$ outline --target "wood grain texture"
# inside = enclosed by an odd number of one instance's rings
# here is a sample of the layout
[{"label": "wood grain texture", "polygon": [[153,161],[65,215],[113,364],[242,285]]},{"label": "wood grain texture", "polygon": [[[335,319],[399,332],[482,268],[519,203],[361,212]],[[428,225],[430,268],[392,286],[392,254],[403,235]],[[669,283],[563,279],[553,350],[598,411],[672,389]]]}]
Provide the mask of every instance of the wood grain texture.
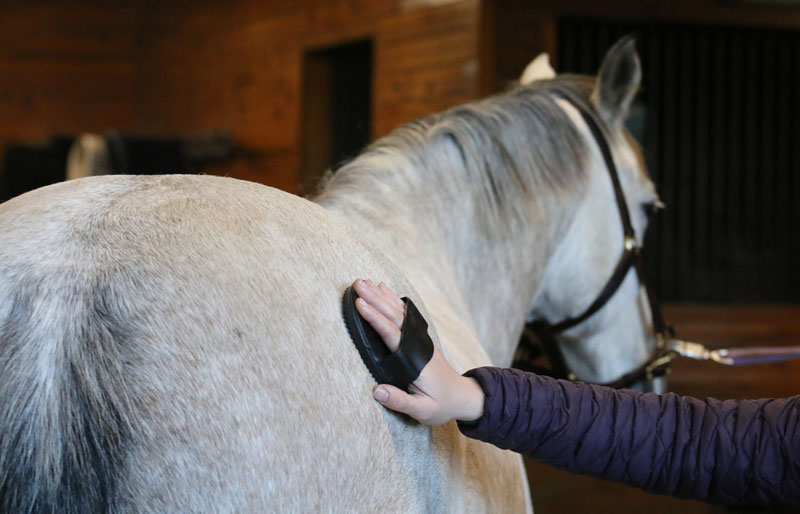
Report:
[{"label": "wood grain texture", "polygon": [[26,142],[58,133],[101,132],[111,129],[150,135],[183,136],[228,126],[248,151],[236,160],[208,171],[256,180],[294,192],[301,163],[302,139],[303,52],[370,37],[374,42],[373,137],[383,136],[402,122],[505,88],[540,50],[556,53],[555,21],[564,14],[671,21],[800,27],[800,9],[736,4],[704,0],[594,2],[579,0],[529,2],[522,0],[337,0],[270,1],[236,0],[222,4],[209,1],[150,2],[138,0],[121,4],[105,0],[94,2],[5,0],[0,9],[0,148],[11,141]]},{"label": "wood grain texture", "polygon": [[12,141],[24,142],[57,134],[73,134],[79,131],[98,131],[125,124],[131,119],[134,107],[131,99],[136,71],[136,30],[141,2],[130,2],[125,7],[110,3],[101,7],[64,8],[61,4],[43,1],[34,3],[20,2],[3,2],[0,6],[0,149]]},{"label": "wood grain texture", "polygon": [[52,135],[116,130],[155,136],[188,136],[223,127],[230,128],[245,150],[235,161],[214,166],[206,171],[265,183],[290,191],[296,191],[302,154],[301,117],[305,51],[370,37],[374,42],[373,137],[377,137],[410,120],[478,97],[478,45],[480,0],[424,1],[420,2],[364,0],[341,1],[307,0],[303,2],[236,0],[222,4],[215,2],[128,2],[124,7],[112,2],[46,1],[31,3],[20,0],[3,2],[0,13],[0,148],[13,141],[27,142]]}]

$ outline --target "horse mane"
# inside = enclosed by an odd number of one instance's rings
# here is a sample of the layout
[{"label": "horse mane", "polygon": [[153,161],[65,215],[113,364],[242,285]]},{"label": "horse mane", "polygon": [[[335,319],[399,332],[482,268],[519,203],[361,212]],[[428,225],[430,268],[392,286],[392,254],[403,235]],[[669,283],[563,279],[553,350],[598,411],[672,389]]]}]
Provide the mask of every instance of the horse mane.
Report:
[{"label": "horse mane", "polygon": [[445,194],[435,195],[430,201],[473,196],[481,226],[490,234],[502,234],[531,216],[531,208],[543,213],[552,201],[559,201],[584,182],[588,150],[578,130],[555,101],[560,97],[566,97],[590,109],[589,98],[594,82],[592,77],[563,75],[551,80],[538,81],[526,86],[518,86],[504,93],[421,118],[406,124],[367,147],[363,153],[324,177],[320,194],[314,201],[333,208],[346,197],[354,194],[361,196],[383,191],[389,194],[398,194],[402,191],[420,191],[420,187],[442,189]]}]

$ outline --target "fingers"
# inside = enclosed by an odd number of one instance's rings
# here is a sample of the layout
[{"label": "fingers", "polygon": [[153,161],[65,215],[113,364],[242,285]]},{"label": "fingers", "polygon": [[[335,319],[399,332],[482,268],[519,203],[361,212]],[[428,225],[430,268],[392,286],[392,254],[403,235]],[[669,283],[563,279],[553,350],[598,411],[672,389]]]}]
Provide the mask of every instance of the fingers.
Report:
[{"label": "fingers", "polygon": [[[376,286],[371,280],[357,279],[353,286],[359,297],[356,301],[356,307],[361,316],[374,328],[384,341],[391,352],[397,351],[400,340],[402,326],[405,314],[405,303],[384,282]],[[447,422],[452,417],[437,404],[436,395],[428,393],[429,388],[433,393],[438,392],[437,383],[427,384],[432,380],[423,378],[431,364],[429,362],[411,388],[413,395],[391,385],[381,384],[373,389],[374,398],[387,408],[407,415],[425,424],[432,425]],[[435,350],[433,361],[437,361]]]},{"label": "fingers", "polygon": [[398,327],[401,327],[405,312],[405,305],[402,301],[387,285],[382,283],[377,287],[369,280],[363,280],[359,279],[354,282],[354,287],[359,296]]},{"label": "fingers", "polygon": [[401,334],[400,330],[396,324],[387,318],[373,306],[362,298],[358,298],[355,303],[358,311],[365,320],[371,325],[384,341],[391,352],[397,351],[399,345]]},{"label": "fingers", "polygon": [[392,303],[395,308],[404,310],[405,306],[404,302],[402,300],[385,282],[381,282],[378,287],[384,294],[386,299]]},{"label": "fingers", "polygon": [[434,403],[432,399],[426,396],[418,395],[411,395],[394,386],[386,384],[377,385],[373,390],[373,396],[381,404],[390,409],[407,415],[423,423],[430,424],[431,412]]}]

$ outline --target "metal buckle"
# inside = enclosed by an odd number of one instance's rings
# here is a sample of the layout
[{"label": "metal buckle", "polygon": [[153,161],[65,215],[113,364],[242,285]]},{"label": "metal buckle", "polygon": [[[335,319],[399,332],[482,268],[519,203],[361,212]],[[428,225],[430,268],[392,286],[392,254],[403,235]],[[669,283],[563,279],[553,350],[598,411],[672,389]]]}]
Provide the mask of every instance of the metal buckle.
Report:
[{"label": "metal buckle", "polygon": [[724,349],[718,350],[711,350],[699,343],[675,339],[670,339],[667,343],[667,348],[678,355],[696,360],[711,360],[722,364],[731,365],[734,363],[733,359],[727,356],[728,352]]},{"label": "metal buckle", "polygon": [[631,251],[638,254],[642,247],[638,244],[638,242],[634,236],[629,235],[625,236],[624,247],[626,251]]},{"label": "metal buckle", "polygon": [[[668,353],[664,355],[655,359],[648,364],[645,368],[645,376],[648,381],[652,381],[655,377],[654,372],[658,369],[664,366],[668,366],[675,357],[675,353]],[[670,374],[670,368],[668,367],[664,371],[665,374]]]}]

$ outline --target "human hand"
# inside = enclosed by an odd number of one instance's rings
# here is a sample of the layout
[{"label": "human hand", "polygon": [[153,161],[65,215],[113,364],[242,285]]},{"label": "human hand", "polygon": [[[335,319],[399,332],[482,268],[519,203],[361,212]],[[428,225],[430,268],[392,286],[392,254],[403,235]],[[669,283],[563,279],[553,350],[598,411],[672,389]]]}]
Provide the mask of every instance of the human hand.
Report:
[{"label": "human hand", "polygon": [[[469,421],[481,417],[483,413],[484,392],[475,379],[462,376],[452,369],[438,348],[434,348],[433,356],[410,387],[411,394],[389,384],[378,384],[373,390],[373,397],[387,408],[406,414],[427,425],[439,425],[454,419]],[[356,301],[356,307],[361,316],[371,325],[382,338],[391,352],[397,351],[399,345],[402,325],[405,313],[405,304],[384,282],[376,286],[372,281],[359,279],[354,282],[353,286],[359,297]]]}]

